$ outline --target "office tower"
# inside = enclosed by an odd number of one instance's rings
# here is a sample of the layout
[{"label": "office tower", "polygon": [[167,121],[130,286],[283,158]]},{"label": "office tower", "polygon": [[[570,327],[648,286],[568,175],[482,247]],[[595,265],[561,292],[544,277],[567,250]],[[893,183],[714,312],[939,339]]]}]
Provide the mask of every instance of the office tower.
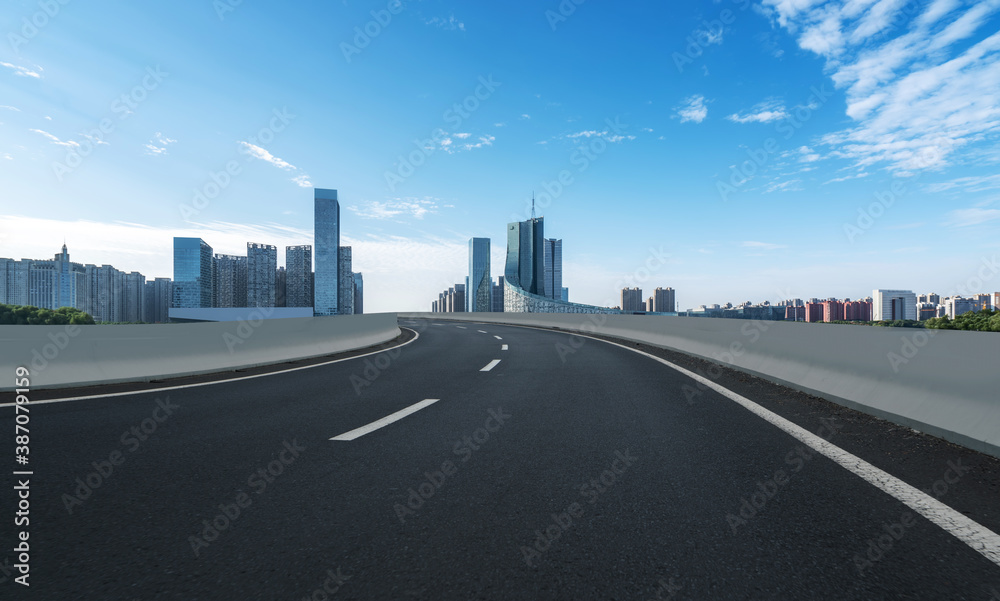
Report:
[{"label": "office tower", "polygon": [[873,321],[900,320],[917,320],[916,296],[911,290],[890,290],[878,289],[873,291]]},{"label": "office tower", "polygon": [[556,300],[561,300],[562,284],[562,239],[544,239],[544,263],[545,295]]},{"label": "office tower", "polygon": [[454,287],[454,300],[452,305],[453,309],[453,312],[466,312],[466,293],[467,287],[463,284],[456,284]]},{"label": "office tower", "polygon": [[315,260],[314,297],[314,314],[322,316],[336,315],[338,308],[338,293],[340,285],[339,270],[340,252],[340,209],[336,190],[318,189],[314,190],[314,238]]},{"label": "office tower", "polygon": [[271,245],[247,243],[247,307],[275,307],[275,280],[277,268],[277,248]]},{"label": "office tower", "polygon": [[468,311],[473,312],[490,312],[492,308],[491,252],[491,240],[487,238],[474,238],[469,240],[468,298]]},{"label": "office tower", "polygon": [[569,302],[569,288],[567,287],[562,287],[561,292],[561,300],[564,302]]},{"label": "office tower", "polygon": [[286,306],[291,307],[309,307],[313,305],[310,292],[312,272],[312,246],[308,245],[286,246]]},{"label": "office tower", "polygon": [[491,312],[504,312],[504,277],[499,275],[497,284],[492,285]]},{"label": "office tower", "polygon": [[155,280],[146,282],[145,303],[146,308],[143,321],[147,323],[165,323],[169,321],[169,311],[171,296],[171,287],[172,283],[169,278],[156,278]]},{"label": "office tower", "polygon": [[285,266],[279,266],[275,272],[275,298],[274,307],[286,307],[287,282],[287,274]]},{"label": "office tower", "polygon": [[626,312],[631,311],[643,311],[645,310],[642,292],[640,288],[637,287],[633,288],[624,288],[621,292],[621,309]]},{"label": "office tower", "polygon": [[364,313],[364,293],[363,274],[359,272],[353,274],[354,280],[354,313],[359,315]]},{"label": "office tower", "polygon": [[338,301],[337,314],[342,315],[350,315],[354,313],[353,306],[354,301],[353,296],[354,283],[352,267],[352,247],[339,247],[338,273],[339,277]]},{"label": "office tower", "polygon": [[653,302],[651,310],[655,312],[676,312],[675,290],[669,287],[665,288],[657,287],[652,298]]},{"label": "office tower", "polygon": [[505,273],[506,282],[528,293],[545,296],[544,265],[544,218],[534,218],[521,222],[508,223],[507,255]]},{"label": "office tower", "polygon": [[215,270],[215,306],[222,308],[247,307],[248,303],[247,289],[248,285],[248,257],[232,255],[216,254],[214,258]]},{"label": "office tower", "polygon": [[212,247],[199,238],[190,238],[174,237],[174,257],[173,298],[172,307],[177,308],[210,308],[214,306],[213,290],[214,286]]}]

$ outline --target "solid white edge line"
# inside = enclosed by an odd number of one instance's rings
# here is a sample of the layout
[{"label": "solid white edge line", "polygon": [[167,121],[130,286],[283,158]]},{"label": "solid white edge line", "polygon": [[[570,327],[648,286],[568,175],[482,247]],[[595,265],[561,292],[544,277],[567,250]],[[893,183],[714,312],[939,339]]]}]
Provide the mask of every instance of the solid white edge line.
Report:
[{"label": "solid white edge line", "polygon": [[329,439],[332,441],[351,441],[388,425],[422,409],[439,401],[441,399],[426,399],[422,401],[384,417],[369,424]]},{"label": "solid white edge line", "polygon": [[508,346],[507,344],[503,344],[501,348],[501,351],[507,351],[509,347]]},{"label": "solid white edge line", "polygon": [[703,384],[742,406],[756,415],[787,433],[899,501],[963,542],[1000,567],[1000,535],[916,488],[744,397],[708,379],[659,357],[634,348],[592,336],[571,331],[516,324],[500,324],[512,327],[518,327],[587,338],[625,349],[645,356],[661,363]]},{"label": "solid white edge line", "polygon": [[[420,336],[418,332],[410,328],[402,328],[409,330],[415,334],[414,338],[397,346],[356,356],[329,361],[312,365],[293,368],[272,372],[213,381],[134,391],[75,397],[34,401],[27,403],[31,406],[46,404],[125,396],[156,393],[167,391],[213,385],[270,376],[304,370],[361,358],[400,348],[416,341]],[[0,408],[7,407],[14,407],[16,403],[0,404]]]},{"label": "solid white edge line", "polygon": [[1000,536],[992,531],[920,490],[912,486],[748,399],[706,378],[652,354],[620,344],[586,335],[569,333],[570,334],[593,339],[643,355],[661,363],[691,378],[739,404],[754,414],[782,430],[909,507],[960,540],[995,564],[1000,566]]},{"label": "solid white edge line", "polygon": [[494,359],[488,364],[483,368],[479,371],[483,372],[487,372],[490,371],[497,365],[502,361],[498,359]]}]

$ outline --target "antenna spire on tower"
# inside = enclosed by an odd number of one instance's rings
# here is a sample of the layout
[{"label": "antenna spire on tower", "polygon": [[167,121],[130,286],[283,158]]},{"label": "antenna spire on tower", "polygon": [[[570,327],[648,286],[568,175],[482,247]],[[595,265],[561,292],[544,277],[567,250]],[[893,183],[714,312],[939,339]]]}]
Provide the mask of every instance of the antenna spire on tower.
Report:
[{"label": "antenna spire on tower", "polygon": [[534,192],[532,192],[532,207],[531,218],[534,219],[536,218],[535,205],[535,199]]}]

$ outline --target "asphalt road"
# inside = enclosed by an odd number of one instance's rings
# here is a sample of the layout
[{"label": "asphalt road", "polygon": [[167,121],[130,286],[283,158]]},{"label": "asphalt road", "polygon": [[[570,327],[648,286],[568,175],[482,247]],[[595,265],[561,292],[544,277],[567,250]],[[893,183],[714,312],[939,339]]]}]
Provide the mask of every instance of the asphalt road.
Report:
[{"label": "asphalt road", "polygon": [[[405,322],[420,337],[395,350],[306,369],[204,386],[30,406],[30,588],[14,583],[15,477],[2,475],[0,598],[45,600],[556,599],[1000,599],[1000,567],[947,530],[911,510],[904,503],[725,396],[646,356],[600,341],[527,328],[421,320]],[[1000,532],[1000,461],[776,385],[675,353],[644,349],[724,386],[930,495],[989,532]],[[14,433],[15,411],[0,407],[0,432]],[[102,393],[89,390],[37,394],[35,400]],[[408,408],[416,410],[376,430],[363,428]],[[13,435],[3,434],[3,454],[14,453]]]}]

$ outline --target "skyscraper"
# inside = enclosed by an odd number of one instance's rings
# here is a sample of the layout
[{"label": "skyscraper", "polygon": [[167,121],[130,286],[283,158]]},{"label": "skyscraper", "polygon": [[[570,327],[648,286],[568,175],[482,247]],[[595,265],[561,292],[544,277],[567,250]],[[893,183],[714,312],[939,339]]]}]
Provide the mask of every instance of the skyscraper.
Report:
[{"label": "skyscraper", "polygon": [[498,283],[492,287],[492,305],[491,312],[504,312],[504,276],[498,276]]},{"label": "skyscraper", "polygon": [[340,285],[339,271],[340,253],[340,209],[336,190],[318,189],[314,190],[314,237],[315,259],[314,296],[314,314],[321,316],[336,315],[338,308],[338,293]]},{"label": "skyscraper", "polygon": [[156,278],[155,280],[146,282],[145,303],[145,312],[143,317],[143,321],[149,323],[165,323],[169,321],[169,312],[172,282],[169,278]]},{"label": "skyscraper", "polygon": [[199,238],[174,237],[174,247],[173,308],[210,308],[214,306],[213,290],[214,286],[213,269],[213,256],[212,247]]},{"label": "skyscraper", "polygon": [[512,285],[532,294],[545,296],[544,237],[544,218],[534,218],[521,222],[508,223],[508,233],[507,256],[505,272],[506,281]]},{"label": "skyscraper", "polygon": [[275,282],[277,266],[277,248],[272,245],[247,243],[247,307],[275,307]]},{"label": "skyscraper", "polygon": [[467,294],[468,298],[468,310],[472,312],[492,312],[492,282],[491,273],[490,250],[491,242],[489,238],[470,238],[469,243],[469,270]]},{"label": "skyscraper", "polygon": [[306,307],[313,306],[310,289],[310,281],[312,274],[312,246],[308,245],[286,246],[286,306],[291,307]]},{"label": "skyscraper", "polygon": [[359,315],[364,313],[363,299],[364,295],[363,273],[353,273],[354,281],[354,313]]},{"label": "skyscraper", "polygon": [[224,308],[243,307],[247,306],[248,257],[243,256],[216,254],[214,258],[215,268],[215,306]]},{"label": "skyscraper", "polygon": [[558,300],[562,300],[562,239],[544,239],[544,252],[545,296]]},{"label": "skyscraper", "polygon": [[342,315],[350,315],[354,313],[354,284],[352,258],[352,247],[340,247],[338,266],[339,284],[337,314]]}]

